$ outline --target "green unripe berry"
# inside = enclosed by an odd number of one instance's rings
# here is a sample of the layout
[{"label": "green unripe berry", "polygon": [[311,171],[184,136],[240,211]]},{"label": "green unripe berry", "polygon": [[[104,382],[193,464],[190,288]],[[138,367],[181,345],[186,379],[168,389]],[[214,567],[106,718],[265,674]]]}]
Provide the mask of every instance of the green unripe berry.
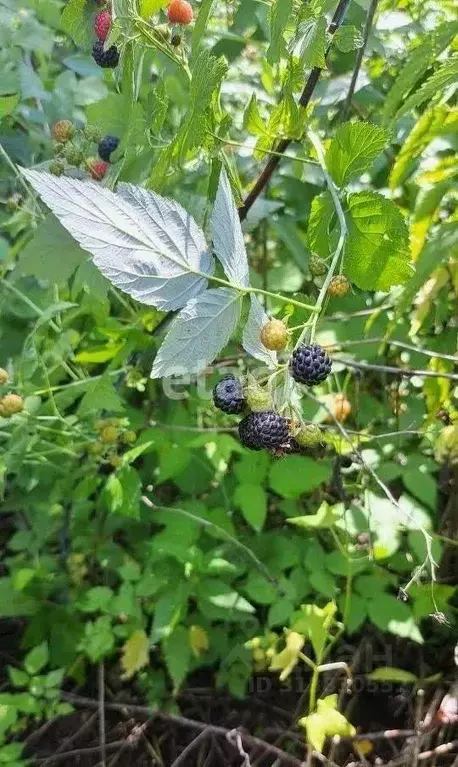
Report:
[{"label": "green unripe berry", "polygon": [[132,444],[136,441],[137,437],[136,433],[132,430],[128,430],[122,434],[122,441],[127,444]]},{"label": "green unripe berry", "polygon": [[103,453],[104,449],[104,446],[102,442],[98,441],[91,443],[88,448],[89,453],[94,456],[99,456]]},{"label": "green unripe berry", "polygon": [[319,427],[315,424],[309,424],[301,429],[298,433],[294,435],[296,442],[302,447],[312,447],[322,443],[323,439],[322,433]]},{"label": "green unripe berry", "polygon": [[89,124],[83,128],[84,135],[88,141],[98,143],[102,137],[102,133],[100,129],[96,126]]},{"label": "green unripe berry", "polygon": [[116,469],[117,468],[121,465],[122,461],[122,457],[118,455],[114,455],[109,458],[111,466]]},{"label": "green unripe berry", "polygon": [[272,400],[269,392],[254,381],[248,385],[244,392],[246,401],[249,407],[252,412],[264,412],[272,409]]},{"label": "green unripe berry", "polygon": [[65,165],[60,161],[59,160],[55,160],[49,163],[48,169],[50,173],[56,176],[60,176],[63,175],[65,169]]},{"label": "green unripe berry", "polygon": [[309,259],[309,269],[310,273],[313,277],[317,277],[322,276],[327,273],[327,267],[324,261],[316,255],[312,254]]},{"label": "green unripe berry", "polygon": [[71,165],[75,166],[79,166],[82,161],[84,156],[82,152],[76,147],[72,145],[66,145],[63,155],[66,161]]},{"label": "green unripe berry", "polygon": [[3,385],[7,383],[9,379],[9,378],[8,374],[6,370],[2,368],[0,368],[0,385]]},{"label": "green unripe berry", "polygon": [[100,433],[100,438],[104,443],[109,444],[113,444],[117,443],[119,437],[119,433],[118,429],[114,426],[105,426]]}]

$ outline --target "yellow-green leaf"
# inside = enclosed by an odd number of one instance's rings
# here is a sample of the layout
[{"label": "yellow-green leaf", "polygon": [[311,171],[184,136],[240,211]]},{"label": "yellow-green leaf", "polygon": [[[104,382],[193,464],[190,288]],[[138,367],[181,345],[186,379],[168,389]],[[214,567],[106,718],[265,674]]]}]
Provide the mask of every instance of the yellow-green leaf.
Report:
[{"label": "yellow-green leaf", "polygon": [[399,668],[386,666],[378,668],[366,675],[369,680],[382,682],[387,681],[403,683],[415,683],[419,680],[416,675],[412,673]]},{"label": "yellow-green leaf", "polygon": [[148,18],[169,4],[171,0],[140,0],[139,6],[140,14],[143,18]]},{"label": "yellow-green leaf", "polygon": [[123,670],[122,679],[130,679],[137,671],[149,664],[149,642],[147,634],[144,630],[136,630],[129,638],[124,645],[122,649],[121,666]]}]

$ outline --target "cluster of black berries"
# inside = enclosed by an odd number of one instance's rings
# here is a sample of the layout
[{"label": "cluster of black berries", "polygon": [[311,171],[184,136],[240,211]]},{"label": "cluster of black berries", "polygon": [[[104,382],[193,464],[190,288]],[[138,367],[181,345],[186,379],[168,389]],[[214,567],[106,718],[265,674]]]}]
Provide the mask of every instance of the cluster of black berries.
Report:
[{"label": "cluster of black berries", "polygon": [[[290,423],[286,418],[271,410],[267,410],[259,412],[249,412],[242,420],[239,425],[239,435],[241,443],[246,447],[256,451],[266,449],[283,454],[302,452],[303,449],[290,433]],[[293,352],[290,362],[290,371],[292,376],[296,381],[312,386],[325,380],[331,371],[331,361],[324,349],[316,345],[302,345]],[[213,393],[214,404],[219,409],[228,414],[240,414],[248,408],[240,380],[232,375],[226,375],[215,387]]]}]

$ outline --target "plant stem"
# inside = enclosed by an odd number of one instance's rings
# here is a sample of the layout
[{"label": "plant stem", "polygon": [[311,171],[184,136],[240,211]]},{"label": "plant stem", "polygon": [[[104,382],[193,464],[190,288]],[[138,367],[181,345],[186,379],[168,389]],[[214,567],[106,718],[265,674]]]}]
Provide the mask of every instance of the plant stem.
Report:
[{"label": "plant stem", "polygon": [[[239,210],[240,219],[243,221],[251,208],[263,191],[271,178],[285,152],[292,141],[289,137],[280,141],[275,150],[276,154],[270,158],[251,190],[247,196],[244,203]],[[299,100],[299,105],[304,108],[309,104],[316,86],[320,77],[322,69],[318,67],[314,67],[311,71],[303,91]],[[334,14],[333,18],[328,28],[328,35],[333,36],[341,24],[350,0],[340,0]],[[332,39],[328,46],[326,53],[328,53],[332,42]]]},{"label": "plant stem", "polygon": [[[322,144],[318,136],[313,130],[308,131],[308,137],[314,147],[318,157],[328,188],[333,200],[336,212],[340,225],[340,235],[338,243],[325,279],[320,291],[315,307],[315,315],[312,321],[310,333],[310,342],[313,342],[320,313],[326,298],[329,285],[338,265],[344,246],[347,233],[347,226],[342,206],[339,197],[337,189],[327,169]],[[306,330],[305,328],[299,339],[298,343],[300,343]]]},{"label": "plant stem", "polygon": [[209,275],[203,272],[192,272],[203,277],[209,281],[236,291],[243,295],[247,295],[252,293],[261,295],[272,298],[286,304],[291,304],[300,308],[308,310],[313,312],[317,310],[315,306],[301,302],[289,297],[259,288],[250,287],[243,287],[232,283],[226,280]]},{"label": "plant stem", "polygon": [[350,85],[349,90],[342,108],[340,120],[344,120],[347,119],[348,114],[355,89],[358,76],[360,71],[370,32],[372,26],[378,3],[378,0],[371,0],[366,19],[363,34],[363,43],[361,47],[358,51]]}]

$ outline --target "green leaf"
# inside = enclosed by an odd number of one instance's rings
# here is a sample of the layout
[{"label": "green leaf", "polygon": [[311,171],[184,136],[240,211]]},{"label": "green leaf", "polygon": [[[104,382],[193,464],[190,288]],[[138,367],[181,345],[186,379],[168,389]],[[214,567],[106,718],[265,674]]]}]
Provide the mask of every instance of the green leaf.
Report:
[{"label": "green leaf", "polygon": [[85,394],[80,404],[78,411],[79,416],[81,417],[90,413],[104,410],[118,412],[122,411],[124,406],[113,385],[112,380],[106,371],[101,378],[93,382]]},{"label": "green leaf", "polygon": [[139,4],[139,8],[140,14],[143,18],[147,19],[154,14],[169,4],[170,0],[140,0]]},{"label": "green leaf", "polygon": [[346,123],[339,127],[332,141],[326,154],[326,164],[329,172],[337,186],[341,187],[349,181],[359,176],[370,168],[374,160],[384,149],[388,140],[388,134],[382,127],[363,122]]},{"label": "green leaf", "polygon": [[398,683],[411,683],[415,684],[418,680],[418,677],[412,673],[399,668],[386,666],[388,667],[380,667],[371,672],[366,674],[366,678],[372,681],[378,681],[383,682],[388,681]]},{"label": "green leaf", "polygon": [[243,126],[251,135],[260,136],[266,135],[270,140],[270,135],[268,132],[263,119],[260,113],[255,93],[253,93],[244,114]]},{"label": "green leaf", "polygon": [[[199,10],[194,28],[192,34],[192,51],[194,57],[198,51],[201,41],[207,27],[209,18],[216,3],[216,0],[202,0],[199,7]],[[167,4],[169,0],[165,0],[164,4]]]},{"label": "green leaf", "polygon": [[156,643],[159,639],[163,639],[171,634],[180,619],[181,615],[185,610],[189,594],[189,588],[183,581],[176,586],[167,589],[159,598],[155,606],[153,624],[151,632],[151,642]]},{"label": "green leaf", "polygon": [[416,625],[409,606],[390,595],[385,593],[377,594],[377,599],[370,599],[368,602],[368,615],[372,622],[381,629],[401,637],[409,638],[421,645],[424,641],[417,625]]},{"label": "green leaf", "polygon": [[332,528],[338,519],[342,516],[343,510],[341,505],[329,506],[327,502],[323,502],[316,513],[297,517],[288,518],[286,521],[291,524],[307,529]]},{"label": "green leaf", "polygon": [[269,627],[283,626],[288,625],[290,617],[293,613],[294,607],[293,603],[287,598],[283,598],[275,601],[269,609],[267,621]]},{"label": "green leaf", "polygon": [[331,195],[328,191],[314,197],[312,203],[307,234],[307,240],[310,250],[325,259],[330,253],[335,251],[339,235],[334,203]]},{"label": "green leaf", "polygon": [[330,477],[331,471],[330,466],[323,462],[319,463],[307,457],[297,456],[287,456],[281,461],[276,462],[272,464],[269,477],[269,483],[271,488],[280,495],[286,498],[294,498],[298,497],[304,493],[313,491]]},{"label": "green leaf", "polygon": [[284,216],[271,220],[270,224],[273,230],[284,244],[300,269],[305,272],[308,266],[309,252],[306,242],[306,238],[303,232],[299,227],[292,219]]},{"label": "green leaf", "polygon": [[404,284],[414,272],[410,262],[409,238],[407,226],[400,211],[392,201],[375,192],[367,191],[347,195],[347,211],[348,234],[345,247],[344,270],[349,279],[359,287],[366,290],[387,290],[394,285]]},{"label": "green leaf", "polygon": [[45,667],[49,660],[49,650],[47,642],[43,642],[31,650],[26,656],[24,660],[24,667],[28,674],[33,675],[37,674]]},{"label": "green leaf", "polygon": [[295,54],[299,56],[304,66],[309,67],[314,67],[325,68],[326,64],[325,58],[326,46],[326,32],[327,24],[325,15],[321,15],[317,18],[311,16],[300,23],[293,41],[291,47]]},{"label": "green leaf", "polygon": [[363,43],[363,38],[359,29],[352,25],[346,25],[339,28],[333,36],[333,43],[342,53],[347,53],[362,47]]},{"label": "green leaf", "polygon": [[191,658],[191,650],[188,639],[188,632],[184,626],[178,626],[168,638],[162,642],[162,646],[167,669],[174,683],[174,692],[177,691],[186,677],[189,669]]},{"label": "green leaf", "polygon": [[458,109],[450,109],[447,105],[443,104],[428,109],[417,122],[407,138],[403,143],[390,174],[390,187],[394,188],[402,183],[412,168],[415,161],[434,138],[448,133],[455,134],[458,129]]},{"label": "green leaf", "polygon": [[292,628],[296,632],[307,635],[311,642],[317,662],[321,662],[322,657],[328,640],[331,636],[330,631],[335,622],[336,606],[331,600],[323,609],[314,604],[301,605],[301,609],[302,615],[297,619]]},{"label": "green leaf", "polygon": [[20,94],[15,94],[13,95],[0,96],[0,121],[4,117],[12,113],[20,100]]},{"label": "green leaf", "polygon": [[267,498],[265,490],[261,486],[253,484],[244,484],[237,487],[234,494],[234,503],[241,509],[245,519],[257,533],[261,531],[264,525],[267,513]]},{"label": "green leaf", "polygon": [[29,674],[21,670],[14,667],[8,666],[8,672],[11,682],[14,687],[23,688],[29,686],[30,678]]},{"label": "green leaf", "polygon": [[271,33],[270,44],[267,53],[267,59],[270,64],[277,63],[284,52],[284,42],[283,35],[288,24],[293,8],[293,0],[274,0],[273,4],[270,11],[270,29]]},{"label": "green leaf", "polygon": [[61,16],[61,26],[64,31],[71,36],[77,47],[86,50],[91,50],[93,43],[93,12],[94,10],[92,0],[69,0],[65,6]]},{"label": "green leaf", "polygon": [[80,649],[82,649],[93,663],[97,663],[111,653],[114,647],[115,641],[110,616],[102,616],[94,622],[87,622],[85,625],[85,633],[80,645]]},{"label": "green leaf", "polygon": [[249,576],[246,584],[244,588],[248,596],[251,600],[260,604],[271,604],[277,596],[277,589],[262,574],[255,571],[252,571]]},{"label": "green leaf", "polygon": [[441,66],[422,84],[421,88],[414,93],[406,100],[398,111],[396,117],[400,117],[426,101],[432,100],[436,101],[441,98],[446,88],[451,85],[455,84],[458,79],[458,55],[455,55],[441,64]]},{"label": "green leaf", "polygon": [[425,36],[413,51],[409,51],[407,60],[385,98],[382,116],[383,122],[387,122],[392,116],[401,102],[423,76],[426,71],[448,45],[458,32],[458,22],[448,20],[434,30],[425,32]]},{"label": "green leaf", "polygon": [[140,502],[142,487],[141,480],[137,471],[131,466],[122,466],[117,475],[122,489],[122,502],[118,512],[123,516],[138,519],[140,516]]},{"label": "green leaf", "polygon": [[89,254],[82,249],[75,240],[59,222],[55,216],[50,214],[36,229],[32,238],[21,252],[18,263],[18,268],[22,274],[34,276],[38,279],[48,280],[57,284],[65,282],[70,278],[78,266],[90,258]]}]

